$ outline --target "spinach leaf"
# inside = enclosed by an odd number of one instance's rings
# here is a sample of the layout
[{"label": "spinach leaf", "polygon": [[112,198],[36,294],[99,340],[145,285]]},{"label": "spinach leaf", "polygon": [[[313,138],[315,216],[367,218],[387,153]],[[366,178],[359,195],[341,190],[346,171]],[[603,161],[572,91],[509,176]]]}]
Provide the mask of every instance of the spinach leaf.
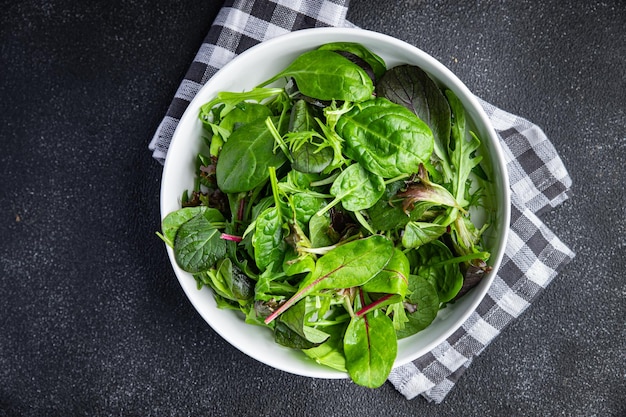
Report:
[{"label": "spinach leaf", "polygon": [[435,286],[440,302],[444,303],[453,299],[462,287],[463,279],[457,262],[448,262],[454,258],[450,250],[446,245],[437,240],[419,247],[416,252],[420,260],[420,264],[416,272],[417,275],[429,281]]},{"label": "spinach leaf", "polygon": [[244,128],[235,130],[224,145],[217,161],[216,172],[217,184],[224,193],[237,193],[251,190],[261,184],[268,179],[268,167],[281,167],[287,161],[283,152],[274,152],[274,138],[262,119],[246,124]]},{"label": "spinach leaf", "polygon": [[252,244],[254,248],[254,256],[257,267],[262,271],[266,269],[271,264],[275,262],[277,266],[282,264],[286,244],[284,240],[283,227],[283,220],[280,211],[276,206],[272,206],[261,213],[257,219],[252,240]]},{"label": "spinach leaf", "polygon": [[340,117],[336,126],[337,132],[345,141],[345,151],[346,155],[362,164],[364,168],[384,178],[392,178],[405,174],[412,174],[418,171],[420,163],[428,161],[433,150],[433,136],[428,126],[409,110],[384,98],[378,98],[355,105],[351,110]]},{"label": "spinach leaf", "polygon": [[328,146],[323,136],[318,133],[319,128],[318,123],[312,110],[308,103],[303,100],[297,100],[292,107],[289,127],[289,131],[285,136],[285,140],[289,145],[292,156],[292,168],[305,173],[320,173],[334,160],[334,150]]},{"label": "spinach leaf", "polygon": [[361,317],[354,317],[349,324],[344,335],[344,349],[346,360],[346,367],[351,378],[356,384],[371,388],[379,387],[385,382],[393,366],[397,353],[396,333],[391,319],[378,309]]},{"label": "spinach leaf", "polygon": [[311,218],[313,216],[325,205],[325,200],[318,197],[317,196],[302,192],[296,192],[290,196],[289,201],[293,214],[293,219],[297,221],[302,225],[308,225]]},{"label": "spinach leaf", "polygon": [[173,248],[174,244],[175,236],[180,226],[192,218],[199,214],[204,214],[207,219],[212,222],[222,222],[225,220],[222,214],[216,209],[203,206],[196,206],[194,207],[186,207],[169,213],[162,221],[162,233],[161,238],[167,245]]},{"label": "spinach leaf", "polygon": [[372,81],[364,70],[344,57],[334,52],[325,50],[313,50],[300,55],[286,68],[278,74],[259,85],[260,88],[284,77],[290,77],[294,78],[300,92],[307,96],[322,100],[339,100],[357,102],[366,100],[372,97],[374,87]]},{"label": "spinach leaf", "polygon": [[376,78],[380,78],[387,71],[386,64],[383,59],[359,43],[347,42],[334,42],[322,45],[318,49],[322,50],[339,51],[343,51],[357,56],[365,61],[372,69]]},{"label": "spinach leaf", "polygon": [[[268,117],[272,116],[272,112],[267,106],[256,103],[242,102],[234,107],[222,120],[219,125],[222,128],[228,131],[232,132],[243,125],[261,119],[265,120]],[[229,139],[226,136],[224,140]]]},{"label": "spinach leaf", "polygon": [[312,248],[320,248],[333,245],[335,241],[331,236],[331,219],[329,214],[327,213],[321,216],[315,215],[310,218],[309,223],[309,236]]},{"label": "spinach leaf", "polygon": [[316,130],[317,124],[314,113],[306,101],[302,100],[297,100],[292,106],[289,124],[289,132],[297,132],[312,131]]},{"label": "spinach leaf", "polygon": [[384,97],[395,103],[405,107],[414,113],[430,127],[434,138],[434,153],[444,162],[442,166],[449,179],[451,176],[449,170],[449,160],[447,151],[451,127],[451,112],[449,104],[441,90],[428,74],[418,67],[411,65],[401,65],[388,70],[377,84],[376,89],[378,97]]},{"label": "spinach leaf", "polygon": [[409,280],[409,288],[410,294],[405,302],[410,310],[406,316],[407,320],[401,328],[396,330],[398,339],[410,336],[422,330],[432,323],[438,313],[440,304],[436,289],[432,283],[425,278],[415,275],[410,275]]},{"label": "spinach leaf", "polygon": [[392,199],[405,185],[404,181],[394,181],[386,185],[386,190],[382,197],[371,208],[367,209],[367,213],[370,223],[375,230],[384,231],[399,229],[403,227],[409,220],[409,218],[400,205],[393,204]]},{"label": "spinach leaf", "polygon": [[174,242],[174,253],[177,264],[184,270],[188,272],[195,273],[208,270],[220,259],[226,255],[226,241],[220,238],[221,233],[216,224],[212,222],[213,210],[199,213],[189,220],[181,225],[176,234]]},{"label": "spinach leaf", "polygon": [[447,227],[436,223],[418,222],[411,221],[406,224],[402,238],[402,244],[406,249],[416,248],[437,239],[446,232]]},{"label": "spinach leaf", "polygon": [[274,206],[265,209],[254,221],[254,232],[252,238],[252,245],[254,248],[254,256],[257,267],[262,271],[272,264],[278,269],[282,264],[287,245],[284,239],[284,221],[282,211],[283,204],[279,196],[279,191],[275,167],[269,167],[268,170],[274,202]]},{"label": "spinach leaf", "polygon": [[292,155],[293,159],[292,166],[293,169],[304,173],[321,173],[330,165],[334,157],[334,152],[332,148],[328,147],[321,147],[310,142],[305,142],[296,149],[292,151]]},{"label": "spinach leaf", "polygon": [[318,215],[322,215],[340,202],[345,210],[356,211],[363,210],[371,207],[378,201],[385,191],[385,186],[384,181],[381,177],[366,170],[359,164],[355,163],[344,169],[334,181],[330,189],[330,194],[336,198],[318,212]]}]

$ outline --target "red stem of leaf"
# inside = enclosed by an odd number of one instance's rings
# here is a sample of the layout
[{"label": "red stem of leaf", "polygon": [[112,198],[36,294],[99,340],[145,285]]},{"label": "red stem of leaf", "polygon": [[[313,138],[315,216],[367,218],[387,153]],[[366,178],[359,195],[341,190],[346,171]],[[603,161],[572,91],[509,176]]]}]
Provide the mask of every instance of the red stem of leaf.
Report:
[{"label": "red stem of leaf", "polygon": [[237,215],[237,220],[240,221],[243,219],[244,213],[245,203],[245,199],[242,198],[239,202],[238,210]]},{"label": "red stem of leaf", "polygon": [[236,242],[240,242],[244,239],[242,237],[234,235],[223,233],[222,233],[220,237],[222,239]]},{"label": "red stem of leaf", "polygon": [[374,310],[379,305],[384,302],[391,297],[395,295],[393,294],[388,294],[366,306],[362,308],[354,314],[358,317],[362,317],[369,312]]}]

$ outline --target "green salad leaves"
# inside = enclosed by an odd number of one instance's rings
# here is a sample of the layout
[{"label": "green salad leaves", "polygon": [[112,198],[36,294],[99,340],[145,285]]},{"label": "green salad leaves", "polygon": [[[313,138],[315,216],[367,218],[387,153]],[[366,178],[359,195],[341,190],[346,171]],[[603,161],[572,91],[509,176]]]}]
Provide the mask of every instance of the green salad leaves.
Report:
[{"label": "green salad leaves", "polygon": [[[309,358],[337,370],[346,371],[357,384],[376,388],[386,381],[397,355],[397,340],[414,335],[431,324],[439,310],[478,283],[490,269],[480,238],[488,225],[475,225],[469,214],[481,201],[485,178],[478,149],[481,141],[468,127],[462,104],[452,91],[440,88],[422,69],[408,64],[389,69],[381,58],[360,44],[335,42],[304,53],[279,73],[248,92],[222,92],[202,107],[199,117],[204,127],[204,147],[197,159],[197,185],[182,196],[182,208],[164,217],[160,236],[173,250],[177,265],[194,276],[199,287],[210,287],[219,307],[239,311],[247,323],[267,328],[279,344],[300,350]],[[266,87],[283,80],[285,87]]]}]

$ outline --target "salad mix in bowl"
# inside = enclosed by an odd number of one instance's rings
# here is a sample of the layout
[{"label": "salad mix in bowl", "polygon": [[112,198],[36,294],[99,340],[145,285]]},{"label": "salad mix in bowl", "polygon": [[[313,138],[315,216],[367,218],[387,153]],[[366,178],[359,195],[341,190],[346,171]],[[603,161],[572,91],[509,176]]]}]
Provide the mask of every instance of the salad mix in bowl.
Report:
[{"label": "salad mix in bowl", "polygon": [[481,139],[470,127],[464,106],[452,90],[443,87],[418,65],[404,64],[389,67],[384,59],[359,42],[328,42],[298,54],[277,73],[245,91],[221,91],[201,105],[198,116],[202,126],[193,186],[183,192],[178,209],[165,214],[160,235],[169,248],[177,267],[194,277],[197,287],[210,289],[218,309],[235,310],[247,325],[261,328],[280,346],[300,351],[317,363],[348,375],[357,384],[375,388],[384,383],[396,361],[399,340],[411,337],[431,325],[441,309],[458,300],[492,271],[491,252],[481,239],[493,219],[487,206],[492,179],[480,153]]}]

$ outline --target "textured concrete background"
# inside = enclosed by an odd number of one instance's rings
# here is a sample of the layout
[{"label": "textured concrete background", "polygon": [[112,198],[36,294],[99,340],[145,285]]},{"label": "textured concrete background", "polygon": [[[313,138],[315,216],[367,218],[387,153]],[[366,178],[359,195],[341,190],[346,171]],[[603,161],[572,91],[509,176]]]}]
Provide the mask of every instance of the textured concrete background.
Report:
[{"label": "textured concrete background", "polygon": [[372,392],[345,381],[315,380],[281,373],[244,356],[214,333],[187,301],[170,267],[162,243],[153,235],[159,226],[158,199],[161,168],[149,155],[147,144],[219,8],[221,2],[115,1],[0,1],[0,378],[0,416],[85,416],[284,415],[365,416],[373,415],[476,416],[626,416],[625,248],[626,105],[626,5],[621,0],[563,2],[559,0],[443,1],[353,1],[348,17],[354,24],[401,38],[430,53],[452,69],[479,97],[539,124],[552,140],[575,181],[571,199],[542,218],[578,254],[534,305],[478,357],[442,405],[429,404],[420,398],[407,402],[388,384]]}]

